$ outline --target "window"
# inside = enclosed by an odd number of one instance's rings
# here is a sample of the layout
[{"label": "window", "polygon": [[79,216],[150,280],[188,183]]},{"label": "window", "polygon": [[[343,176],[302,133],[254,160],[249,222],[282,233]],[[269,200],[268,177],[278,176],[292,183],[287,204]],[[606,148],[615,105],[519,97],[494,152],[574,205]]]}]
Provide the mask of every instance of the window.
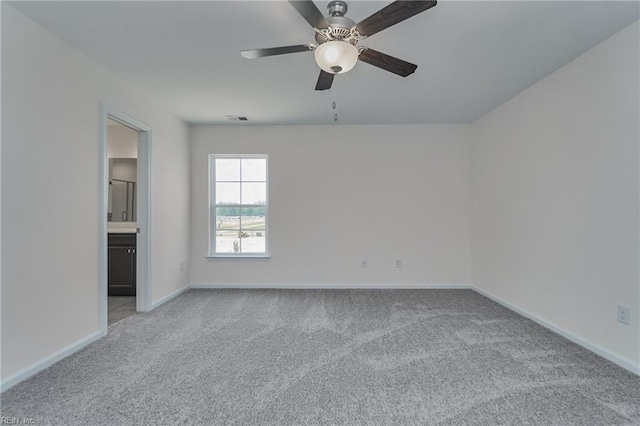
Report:
[{"label": "window", "polygon": [[210,257],[268,257],[267,216],[268,200],[267,155],[210,155]]}]

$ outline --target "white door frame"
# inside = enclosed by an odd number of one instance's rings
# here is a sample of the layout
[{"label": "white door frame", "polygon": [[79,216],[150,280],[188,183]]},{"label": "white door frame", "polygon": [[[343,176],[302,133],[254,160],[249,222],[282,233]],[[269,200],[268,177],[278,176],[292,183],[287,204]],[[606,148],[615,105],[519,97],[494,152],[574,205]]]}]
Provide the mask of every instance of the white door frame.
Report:
[{"label": "white door frame", "polygon": [[108,240],[107,226],[108,204],[108,185],[107,120],[111,119],[138,131],[137,187],[137,224],[139,231],[137,238],[136,307],[137,312],[146,312],[152,308],[151,299],[152,292],[151,283],[151,191],[151,127],[114,108],[101,103],[100,136],[100,186],[99,190],[100,198],[100,222],[99,226],[100,238],[99,284],[100,288],[99,305],[101,331],[103,335],[107,335],[108,325],[108,252],[107,248]]}]

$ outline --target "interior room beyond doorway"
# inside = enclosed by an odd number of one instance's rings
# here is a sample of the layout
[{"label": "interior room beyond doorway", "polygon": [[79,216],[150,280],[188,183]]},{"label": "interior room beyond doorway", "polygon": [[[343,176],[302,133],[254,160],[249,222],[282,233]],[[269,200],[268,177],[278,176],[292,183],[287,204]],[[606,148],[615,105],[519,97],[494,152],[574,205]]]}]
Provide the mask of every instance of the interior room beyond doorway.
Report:
[{"label": "interior room beyond doorway", "polygon": [[137,209],[138,187],[137,182],[138,132],[112,119],[108,119],[107,126],[108,186],[108,208],[107,212],[108,250],[108,326],[136,313],[137,239]]}]

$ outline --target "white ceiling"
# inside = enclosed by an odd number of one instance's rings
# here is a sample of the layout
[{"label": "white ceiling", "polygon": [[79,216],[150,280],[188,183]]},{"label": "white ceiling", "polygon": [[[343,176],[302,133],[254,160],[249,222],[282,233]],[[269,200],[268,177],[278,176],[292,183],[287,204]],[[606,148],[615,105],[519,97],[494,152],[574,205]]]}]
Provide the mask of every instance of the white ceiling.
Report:
[{"label": "white ceiling", "polygon": [[[610,36],[640,18],[639,2],[517,1],[441,1],[436,7],[375,35],[361,44],[419,65],[416,73],[405,79],[361,62],[350,72],[336,77],[332,89],[324,92],[314,90],[319,71],[311,53],[301,53],[250,60],[241,57],[240,50],[314,42],[312,27],[285,1],[257,1],[71,2],[11,2],[15,7],[74,47],[113,71],[188,122],[246,125],[226,120],[225,115],[246,115],[252,124],[320,124],[333,122],[332,101],[336,100],[339,122],[345,124],[404,123],[470,123]],[[390,2],[351,1],[347,16],[358,22]],[[318,8],[325,13],[327,1],[316,1]]]}]

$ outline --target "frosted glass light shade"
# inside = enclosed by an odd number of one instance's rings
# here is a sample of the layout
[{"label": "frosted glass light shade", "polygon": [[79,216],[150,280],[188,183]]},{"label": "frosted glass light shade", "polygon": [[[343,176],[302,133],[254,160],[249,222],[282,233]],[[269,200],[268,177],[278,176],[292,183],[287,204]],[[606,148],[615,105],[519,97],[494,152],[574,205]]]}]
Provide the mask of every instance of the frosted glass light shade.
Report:
[{"label": "frosted glass light shade", "polygon": [[315,58],[319,67],[326,72],[332,74],[337,74],[346,72],[352,69],[355,65],[358,59],[358,49],[351,44],[343,41],[328,41],[318,46],[315,50]]}]

